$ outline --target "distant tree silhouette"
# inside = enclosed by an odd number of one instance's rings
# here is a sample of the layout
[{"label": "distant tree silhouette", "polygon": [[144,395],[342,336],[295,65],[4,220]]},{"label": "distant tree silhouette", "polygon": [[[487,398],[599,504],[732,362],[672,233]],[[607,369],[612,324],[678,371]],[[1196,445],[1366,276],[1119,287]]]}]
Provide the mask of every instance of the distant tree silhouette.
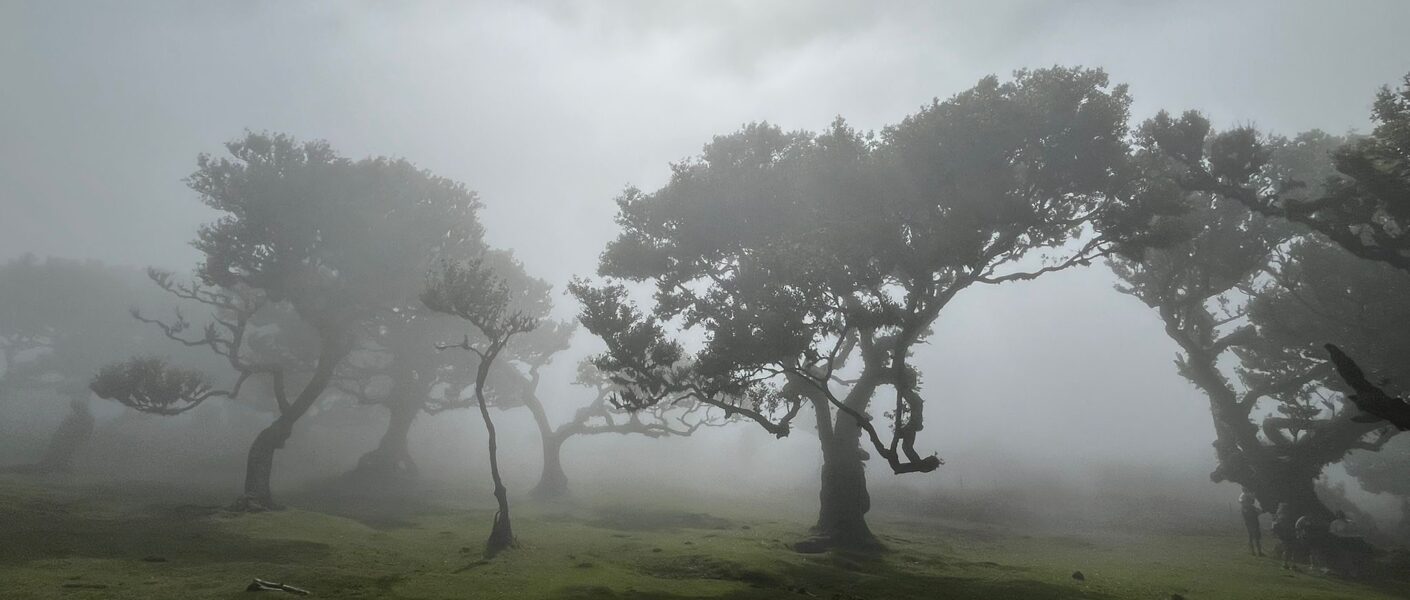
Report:
[{"label": "distant tree silhouette", "polygon": [[[138,403],[130,393],[113,395],[137,409],[195,403],[210,397],[238,394],[246,380],[256,377],[268,380],[279,416],[255,438],[248,455],[244,494],[233,507],[244,511],[276,508],[270,485],[275,453],[291,437],[294,425],[323,394],[376,315],[415,303],[420,275],[437,258],[479,248],[481,229],[474,216],[480,202],[463,185],[428,173],[403,160],[372,158],[355,161],[338,156],[325,142],[299,142],[287,136],[250,133],[226,146],[231,158],[198,157],[198,169],[187,181],[206,205],[223,215],[200,229],[194,245],[204,254],[195,283],[180,283],[169,274],[152,271],[152,279],[176,297],[210,307],[212,321],[197,333],[179,312],[171,321],[135,315],[187,347],[204,347],[223,357],[237,375],[231,388],[212,391],[202,385],[185,390],[203,390],[197,396],[150,398]],[[101,372],[95,382],[96,388],[180,392],[184,388],[132,380],[111,388]],[[160,371],[129,365],[106,372],[172,380]],[[273,332],[262,331],[261,322],[271,322]]]},{"label": "distant tree silhouette", "polygon": [[89,405],[88,379],[95,370],[115,353],[153,351],[159,347],[126,315],[125,304],[146,301],[153,294],[142,284],[141,271],[110,266],[94,261],[75,261],[55,258],[41,259],[27,255],[0,265],[0,360],[4,370],[0,380],[0,411],[12,397],[23,393],[52,395],[65,399],[70,413],[60,424],[40,458],[34,463],[14,466],[10,469],[34,473],[68,472],[73,469],[81,449],[88,442],[95,424]]},{"label": "distant tree silhouette", "polygon": [[628,410],[614,403],[615,396],[620,390],[589,361],[583,361],[579,366],[575,384],[590,390],[591,400],[574,411],[569,421],[553,426],[538,393],[540,364],[529,363],[529,377],[520,397],[523,404],[533,415],[543,446],[543,462],[541,476],[531,493],[539,499],[556,499],[569,495],[568,479],[562,465],[561,456],[562,447],[571,437],[607,434],[640,435],[652,438],[691,436],[702,427],[723,426],[727,421],[722,412],[709,405],[684,398],[679,402],[659,403],[649,407]]},{"label": "distant tree silhouette", "polygon": [[409,449],[410,432],[417,418],[440,393],[450,389],[457,394],[471,384],[473,370],[446,353],[437,351],[429,342],[458,325],[452,317],[435,313],[420,304],[378,314],[362,344],[352,354],[334,382],[334,387],[364,404],[384,406],[389,414],[387,426],[377,446],[362,456],[353,472],[354,476],[372,479],[375,484],[386,484],[413,479],[419,471]]}]

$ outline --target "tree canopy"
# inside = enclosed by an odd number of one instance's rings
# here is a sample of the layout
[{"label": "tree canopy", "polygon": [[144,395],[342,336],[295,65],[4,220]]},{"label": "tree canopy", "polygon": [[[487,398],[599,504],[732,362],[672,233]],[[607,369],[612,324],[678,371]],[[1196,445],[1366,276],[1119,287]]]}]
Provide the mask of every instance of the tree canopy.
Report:
[{"label": "tree canopy", "polygon": [[[607,283],[576,282],[572,289],[582,303],[585,327],[605,340],[609,349],[595,363],[626,389],[620,397],[627,406],[649,406],[670,397],[690,396],[747,416],[777,435],[785,435],[804,395],[818,396],[862,425],[875,449],[896,472],[931,471],[941,463],[913,448],[924,415],[919,373],[907,360],[951,298],[972,285],[1016,281],[1090,262],[1136,236],[1130,207],[1142,202],[1151,210],[1167,197],[1127,176],[1125,130],[1129,99],[1124,86],[1111,86],[1102,71],[1058,68],[1019,72],[1007,83],[992,77],[945,101],[936,101],[875,136],[856,131],[839,119],[824,133],[787,132],[763,122],[712,140],[698,158],[674,165],[670,182],[652,194],[629,188],[618,200],[620,233],[604,253],[599,271]],[[863,356],[865,379],[896,389],[889,441],[870,422],[864,399],[850,401],[836,391],[837,376],[854,350]],[[656,290],[651,308],[643,311],[627,300],[628,282],[651,282]],[[691,331],[702,347],[693,354],[672,330]]]},{"label": "tree canopy", "polygon": [[[370,334],[379,316],[404,310],[417,304],[419,282],[431,264],[480,252],[482,230],[476,218],[479,199],[461,184],[422,170],[405,160],[380,157],[352,161],[337,154],[325,141],[300,142],[286,135],[251,133],[226,145],[229,157],[199,156],[197,171],[187,179],[202,201],[222,215],[199,229],[194,245],[205,256],[196,269],[197,283],[181,283],[170,275],[154,271],[151,278],[176,297],[211,307],[211,322],[196,335],[182,315],[169,322],[136,315],[184,346],[205,347],[226,359],[238,375],[234,386],[217,394],[201,387],[166,385],[182,377],[143,367],[140,359],[108,372],[148,377],[148,381],[127,378],[124,389],[197,394],[180,399],[188,404],[219,395],[236,395],[247,378],[267,378],[279,415],[252,445],[242,506],[261,508],[273,506],[269,483],[274,453],[292,433],[293,426],[319,399],[348,355]],[[279,327],[276,340],[250,333],[271,313],[296,315],[299,327]],[[312,331],[312,361],[302,361],[290,334],[302,326]],[[117,394],[136,409],[179,405],[177,398],[158,401],[130,394]],[[304,373],[294,394],[290,381],[295,373]]]}]

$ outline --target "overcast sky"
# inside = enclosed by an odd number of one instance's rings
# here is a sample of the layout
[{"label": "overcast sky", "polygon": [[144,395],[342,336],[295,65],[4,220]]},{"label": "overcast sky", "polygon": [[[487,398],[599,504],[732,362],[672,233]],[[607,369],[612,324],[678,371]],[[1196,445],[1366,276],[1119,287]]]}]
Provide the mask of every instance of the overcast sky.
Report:
[{"label": "overcast sky", "polygon": [[[754,120],[769,120],[790,128],[822,128],[837,114],[866,130],[893,123],[933,97],[948,97],[988,74],[1056,64],[1098,66],[1132,87],[1135,120],[1161,109],[1202,109],[1218,124],[1251,123],[1276,132],[1365,130],[1373,92],[1410,72],[1410,2],[602,2],[516,3],[0,2],[0,260],[28,252],[188,270],[197,257],[188,244],[197,225],[212,216],[183,184],[199,152],[216,152],[245,128],[327,139],[346,156],[399,155],[481,192],[490,242],[515,249],[531,271],[561,287],[572,274],[591,274],[602,245],[613,235],[613,197],[628,183],[651,189],[666,180],[670,162],[696,153],[709,138]],[[986,445],[1005,446],[1016,431],[1038,439],[1033,455],[1083,458],[1137,445],[1144,460],[1212,463],[1206,402],[1173,372],[1173,349],[1149,309],[1112,291],[1110,275],[1098,267],[1033,283],[967,292],[939,322],[935,342],[921,357],[936,414],[927,433],[944,456],[979,456]],[[1109,426],[1132,421],[1159,424],[1161,433]]]}]

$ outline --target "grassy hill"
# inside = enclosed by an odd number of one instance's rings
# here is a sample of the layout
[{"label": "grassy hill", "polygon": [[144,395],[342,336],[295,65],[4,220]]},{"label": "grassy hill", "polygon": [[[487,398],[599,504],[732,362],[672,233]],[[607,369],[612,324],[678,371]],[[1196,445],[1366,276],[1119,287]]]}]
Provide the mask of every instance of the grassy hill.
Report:
[{"label": "grassy hill", "polygon": [[1410,580],[1403,569],[1366,583],[1282,571],[1275,559],[1246,556],[1236,531],[1225,535],[1034,534],[933,520],[878,516],[873,524],[891,550],[880,557],[797,554],[786,545],[806,536],[808,507],[790,518],[755,506],[674,499],[629,500],[590,497],[552,506],[518,501],[513,523],[521,545],[491,561],[480,560],[491,511],[458,507],[449,494],[421,493],[412,505],[320,493],[286,498],[294,509],[246,516],[220,510],[217,496],[161,488],[63,485],[0,477],[0,598],[96,598],[164,599],[294,597],[283,593],[251,594],[243,589],[255,577],[304,587],[320,598],[535,598],[560,599],[665,598],[820,598],[833,599],[960,598],[1214,598],[1249,599],[1410,597]]}]

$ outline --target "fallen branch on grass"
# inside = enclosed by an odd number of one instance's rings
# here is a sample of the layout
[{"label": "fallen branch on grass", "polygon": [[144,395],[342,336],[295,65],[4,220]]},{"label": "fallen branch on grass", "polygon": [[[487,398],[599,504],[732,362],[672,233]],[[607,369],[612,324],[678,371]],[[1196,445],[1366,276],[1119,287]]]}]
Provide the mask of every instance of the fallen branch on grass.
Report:
[{"label": "fallen branch on grass", "polygon": [[255,578],[247,587],[246,591],[254,592],[265,591],[281,591],[303,596],[310,595],[309,591],[304,589],[285,584]]}]

